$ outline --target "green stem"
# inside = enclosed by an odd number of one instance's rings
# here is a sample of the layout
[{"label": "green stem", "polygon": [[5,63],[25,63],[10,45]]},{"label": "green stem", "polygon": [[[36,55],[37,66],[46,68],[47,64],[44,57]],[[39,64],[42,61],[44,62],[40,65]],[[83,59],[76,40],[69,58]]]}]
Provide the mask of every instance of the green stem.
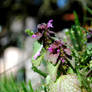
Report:
[{"label": "green stem", "polygon": [[47,77],[47,74],[38,69],[36,68],[38,67],[32,66],[33,71],[36,72],[45,78]]},{"label": "green stem", "polygon": [[[67,74],[66,73],[63,67],[62,68],[62,63],[63,62],[59,61],[60,63],[58,68],[60,72],[61,70],[63,74]],[[60,75],[61,77],[61,74]]]}]

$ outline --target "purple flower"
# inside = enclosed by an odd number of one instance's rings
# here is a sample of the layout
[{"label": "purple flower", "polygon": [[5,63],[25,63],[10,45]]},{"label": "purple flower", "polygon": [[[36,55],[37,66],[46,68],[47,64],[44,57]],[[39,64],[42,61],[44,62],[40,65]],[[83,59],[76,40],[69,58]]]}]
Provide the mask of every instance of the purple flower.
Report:
[{"label": "purple flower", "polygon": [[40,53],[43,47],[43,46],[42,44],[39,50],[33,57],[34,60],[36,60],[39,55],[40,57]]},{"label": "purple flower", "polygon": [[60,49],[62,45],[61,41],[57,41],[59,40],[56,41],[50,45],[50,47],[48,49],[50,53],[52,53],[56,54],[60,52]]},{"label": "purple flower", "polygon": [[87,35],[88,40],[90,37],[91,39],[91,35]]},{"label": "purple flower", "polygon": [[53,52],[53,48],[49,47],[51,48],[48,48],[49,52]]},{"label": "purple flower", "polygon": [[65,61],[65,59],[61,58],[60,59],[62,62],[63,64]]},{"label": "purple flower", "polygon": [[40,57],[40,51],[36,53],[34,57],[33,55],[34,60],[36,60],[39,55]]},{"label": "purple flower", "polygon": [[60,51],[60,49],[58,49],[57,52],[58,54]]},{"label": "purple flower", "polygon": [[47,24],[45,23],[41,23],[43,24],[38,24],[37,29],[38,27],[38,31],[40,31],[40,32],[46,29]]},{"label": "purple flower", "polygon": [[47,28],[53,28],[52,22],[53,22],[52,18],[51,20],[49,20],[47,24]]},{"label": "purple flower", "polygon": [[57,40],[49,46],[52,47],[50,48],[57,49],[62,46],[62,45],[61,41]]},{"label": "purple flower", "polygon": [[37,38],[39,40],[42,36],[43,35],[39,32],[36,32],[33,36],[32,34],[32,38]]},{"label": "purple flower", "polygon": [[33,36],[32,34],[32,38],[36,38],[38,36],[34,34]]},{"label": "purple flower", "polygon": [[[51,44],[50,47],[48,48],[48,51],[50,52],[50,55],[52,55],[52,58],[54,58],[54,64],[60,60],[61,60],[63,64],[64,63],[66,59],[65,59],[65,56],[70,56],[71,55],[71,52],[69,48],[67,48],[67,46],[64,44],[64,42],[61,41],[61,40],[56,40],[56,41],[54,41],[54,43]],[[52,59],[52,63],[53,63],[53,59]],[[57,57],[55,57],[56,55]],[[55,58],[57,58],[55,59]],[[50,57],[51,58],[51,57]],[[56,60],[56,61],[55,61]],[[58,60],[58,61],[57,61]]]},{"label": "purple flower", "polygon": [[34,33],[34,35],[32,35],[32,38],[37,38],[37,41],[38,39],[41,44],[43,41],[44,44],[44,48],[46,44],[46,41],[48,45],[50,41],[51,42],[52,39],[49,37],[52,37],[50,36],[55,37],[55,33],[48,28],[54,27],[52,25],[53,20],[49,20],[47,24],[45,23],[38,24],[37,29],[38,29],[37,32]]}]

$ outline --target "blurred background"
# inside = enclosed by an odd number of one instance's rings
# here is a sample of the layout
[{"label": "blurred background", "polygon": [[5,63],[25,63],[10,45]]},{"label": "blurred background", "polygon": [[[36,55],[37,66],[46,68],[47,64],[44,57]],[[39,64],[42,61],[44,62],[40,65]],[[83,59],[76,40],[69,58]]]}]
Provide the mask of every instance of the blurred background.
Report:
[{"label": "blurred background", "polygon": [[[64,36],[63,34],[63,30],[66,29],[70,28],[74,23],[74,16],[73,12],[76,11],[78,15],[81,26],[83,26],[88,29],[89,28],[91,28],[92,31],[92,16],[89,12],[91,11],[88,8],[92,9],[92,0],[0,0],[0,77],[4,75],[4,74],[8,75],[11,73],[17,77],[15,78],[19,81],[25,80],[26,82],[30,79],[32,80],[32,84],[35,89],[41,82],[41,78],[42,79],[38,74],[34,73],[31,69],[32,65],[31,61],[32,51],[32,45],[34,42],[34,40],[25,33],[25,29],[30,29],[35,32],[36,30],[37,32],[37,24],[44,22],[48,23],[48,20],[52,19],[54,20],[53,24],[54,26],[54,30],[60,37]],[[44,71],[46,71],[44,70],[43,65],[38,68]]]}]

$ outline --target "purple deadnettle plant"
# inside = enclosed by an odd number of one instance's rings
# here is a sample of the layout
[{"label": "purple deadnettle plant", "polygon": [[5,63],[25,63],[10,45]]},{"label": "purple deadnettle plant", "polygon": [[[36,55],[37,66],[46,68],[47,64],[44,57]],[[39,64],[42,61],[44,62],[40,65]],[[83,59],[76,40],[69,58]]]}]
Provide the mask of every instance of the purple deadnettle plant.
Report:
[{"label": "purple deadnettle plant", "polygon": [[[66,59],[65,57],[69,57],[71,54],[71,52],[69,48],[66,48],[68,47],[64,44],[65,43],[60,40],[56,40],[51,37],[55,37],[55,33],[49,29],[52,28],[53,28],[52,21],[53,23],[53,20],[49,20],[47,24],[46,23],[38,24],[37,29],[39,30],[31,36],[33,37],[31,38],[37,38],[38,41],[42,44],[43,44],[43,48],[44,48],[49,51],[49,56],[48,61],[53,62],[51,63],[56,64],[59,60],[63,62],[61,63],[64,63]],[[35,60],[39,55],[40,57],[40,52],[38,51],[34,57]]]},{"label": "purple deadnettle plant", "polygon": [[[34,49],[34,53],[36,51],[35,56],[34,54],[32,63],[33,65],[32,69],[36,72],[43,76],[46,80],[46,83],[44,87],[46,90],[46,92],[53,92],[55,89],[55,92],[83,92],[80,90],[85,90],[85,88],[89,90],[88,92],[90,92],[92,92],[90,88],[90,86],[86,86],[85,84],[90,85],[87,83],[87,79],[86,77],[88,74],[86,73],[85,72],[86,76],[83,75],[82,72],[83,71],[86,69],[82,68],[82,64],[85,65],[86,65],[86,61],[88,60],[90,54],[91,57],[92,53],[90,50],[91,48],[88,50],[86,47],[87,51],[83,52],[83,53],[75,48],[78,44],[79,48],[81,46],[80,41],[82,38],[82,42],[86,41],[81,31],[78,27],[74,27],[74,29],[72,30],[70,30],[70,37],[73,44],[70,46],[72,46],[70,50],[70,48],[68,48],[67,44],[62,41],[63,40],[58,39],[53,31],[52,32],[53,27],[52,22],[53,24],[53,20],[50,20],[46,23],[38,24],[37,28],[37,32],[36,32],[32,35],[32,39],[33,38],[37,39],[37,43],[36,46],[33,46],[37,49],[35,50]],[[46,64],[47,73],[44,73],[38,69],[37,68],[41,63],[41,61],[45,62]],[[90,34],[92,34],[92,31],[90,31]],[[43,59],[45,59],[44,57],[46,56],[46,60]],[[92,71],[90,69],[89,73]],[[86,55],[86,54],[88,54],[87,58]],[[72,84],[72,87],[69,86]],[[84,81],[85,79],[86,78],[86,81]],[[88,91],[82,91],[85,92],[86,92]],[[86,68],[89,69],[89,68],[90,67]],[[80,83],[78,82],[79,80],[80,82]],[[38,49],[36,48],[40,48]],[[78,76],[78,80],[77,78]],[[39,92],[41,92],[40,90]]]}]

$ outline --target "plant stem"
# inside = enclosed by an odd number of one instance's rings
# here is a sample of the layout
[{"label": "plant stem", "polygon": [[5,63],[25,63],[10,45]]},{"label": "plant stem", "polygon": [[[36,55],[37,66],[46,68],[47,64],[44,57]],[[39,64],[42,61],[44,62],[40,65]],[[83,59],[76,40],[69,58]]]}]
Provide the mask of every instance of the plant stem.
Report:
[{"label": "plant stem", "polygon": [[32,66],[33,71],[36,72],[45,78],[47,77],[47,74],[38,69],[36,68],[38,67]]}]

